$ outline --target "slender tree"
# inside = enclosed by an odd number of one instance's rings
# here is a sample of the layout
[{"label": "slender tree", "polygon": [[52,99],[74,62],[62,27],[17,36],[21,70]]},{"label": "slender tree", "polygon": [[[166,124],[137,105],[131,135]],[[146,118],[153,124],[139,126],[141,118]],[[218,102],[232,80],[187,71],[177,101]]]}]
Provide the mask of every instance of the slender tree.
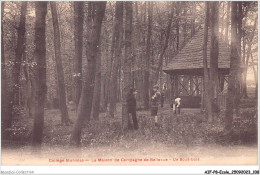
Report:
[{"label": "slender tree", "polygon": [[159,55],[159,62],[156,70],[155,81],[156,82],[158,81],[159,77],[159,73],[162,68],[163,62],[163,58],[167,48],[168,48],[168,45],[171,31],[171,27],[173,18],[174,10],[173,6],[173,2],[169,2],[171,3],[171,11],[169,15],[168,25],[167,26],[165,40],[161,53]]},{"label": "slender tree", "polygon": [[[24,52],[25,46],[25,30],[26,32],[25,26],[26,20],[27,6],[27,2],[22,2],[21,8],[21,12],[19,26],[17,29],[18,36],[17,40],[17,44],[15,52],[15,58],[13,68],[12,67],[13,84],[11,96],[10,107],[11,112],[9,118],[9,122],[12,122],[13,116],[13,105],[18,105],[19,101],[20,80],[20,73],[22,58]],[[11,127],[11,123],[7,124]]]},{"label": "slender tree", "polygon": [[191,12],[192,16],[191,25],[191,38],[195,33],[195,26],[196,12],[196,2],[191,2],[192,4],[190,5],[192,5],[191,9],[192,7]]},{"label": "slender tree", "polygon": [[14,104],[18,104],[20,83],[20,72],[22,57],[24,52],[25,40],[25,30],[26,32],[25,26],[26,20],[27,6],[27,2],[22,2],[21,9],[20,21],[19,26],[17,29],[18,33],[17,45],[16,50],[15,63],[14,61],[13,73],[14,83],[13,92],[12,97],[13,95],[13,102]]},{"label": "slender tree", "polygon": [[1,108],[2,124],[3,124],[1,128],[3,132],[6,128],[10,128],[12,124],[12,107],[10,97],[10,95],[7,89],[7,81],[6,70],[5,63],[6,65],[5,57],[4,38],[3,19],[4,12],[5,6],[5,2],[1,2],[1,44],[2,42],[1,47],[1,89],[2,87],[1,96]]},{"label": "slender tree", "polygon": [[253,28],[251,35],[248,36],[247,45],[247,50],[248,51],[244,52],[245,58],[246,56],[245,65],[246,67],[245,72],[243,76],[244,76],[243,81],[243,83],[242,96],[243,94],[246,99],[247,97],[247,73],[249,60],[251,52],[253,41],[255,34],[257,23],[257,18],[255,18]]},{"label": "slender tree", "polygon": [[152,26],[153,6],[153,2],[149,1],[148,4],[148,21],[147,32],[146,49],[146,55],[145,64],[146,68],[144,74],[144,87],[143,85],[144,91],[144,108],[147,109],[149,108],[149,76],[150,64],[151,50],[151,46],[152,30]]},{"label": "slender tree", "polygon": [[[241,50],[242,32],[242,22],[243,16],[242,5],[242,1],[241,1],[239,2],[238,3],[237,21],[237,46],[239,58],[238,62],[238,66],[240,69],[241,65],[241,54],[242,54]],[[237,77],[238,85],[236,87],[235,106],[235,110],[237,117],[239,114],[239,106],[240,100],[242,96],[241,90],[242,80],[242,70],[241,72],[239,68]]]},{"label": "slender tree", "polygon": [[100,106],[101,94],[100,96],[101,92],[101,49],[99,48],[97,55],[96,66],[95,83],[94,93],[93,102],[93,115],[92,113],[93,119],[98,120],[99,118]]},{"label": "slender tree", "polygon": [[55,55],[55,59],[57,70],[58,87],[59,99],[59,104],[61,112],[61,123],[64,124],[69,125],[70,122],[68,112],[66,100],[66,96],[64,79],[64,75],[62,62],[61,55],[61,50],[60,33],[58,17],[56,5],[56,2],[50,2],[51,8],[52,17],[54,33],[54,39]]},{"label": "slender tree", "polygon": [[122,114],[122,129],[124,130],[127,128],[128,124],[128,118],[126,102],[126,97],[129,90],[132,85],[131,80],[132,80],[131,76],[131,72],[132,54],[132,26],[133,14],[132,3],[131,1],[127,1],[126,3],[125,1],[126,18],[125,16],[125,57],[123,63],[123,95]]},{"label": "slender tree", "polygon": [[99,2],[92,2],[93,7],[92,11],[93,11],[92,19],[93,23],[91,27],[88,32],[87,53],[86,52],[88,64],[83,68],[86,70],[86,74],[83,78],[83,83],[82,88],[81,95],[77,111],[78,111],[77,118],[76,122],[73,129],[70,142],[71,145],[78,146],[80,145],[81,135],[83,123],[87,120],[84,119],[89,119],[90,117],[92,106],[92,102],[95,82],[96,62],[97,57],[98,49],[100,46],[100,41],[99,43],[100,38],[101,28],[104,15],[106,6],[106,2],[105,1],[101,1]]},{"label": "slender tree", "polygon": [[212,111],[212,106],[210,104],[211,100],[210,95],[210,89],[211,91],[209,84],[209,75],[207,59],[207,48],[208,36],[209,18],[209,2],[205,2],[205,15],[204,32],[203,49],[203,59],[204,77],[204,94],[205,104],[208,115],[208,120],[211,122],[213,120]]},{"label": "slender tree", "polygon": [[227,16],[226,20],[225,35],[225,41],[228,42],[229,40],[228,34],[229,30],[230,20],[230,3],[232,2],[226,2],[228,3],[227,8]]},{"label": "slender tree", "polygon": [[44,104],[46,96],[47,89],[46,80],[46,33],[45,35],[46,27],[47,2],[39,1],[40,2],[35,2],[36,11],[35,30],[35,51],[34,55],[35,63],[34,72],[35,100],[34,105],[35,109],[34,116],[34,120],[32,142],[33,146],[40,146],[42,142],[43,135],[44,115]]},{"label": "slender tree", "polygon": [[112,41],[112,58],[111,60],[113,61],[111,73],[110,90],[110,96],[109,100],[110,100],[109,112],[111,117],[114,117],[114,113],[116,105],[116,101],[117,85],[117,80],[119,65],[121,55],[122,51],[121,46],[122,46],[121,41],[122,43],[121,38],[123,27],[123,2],[118,1],[116,4],[115,18]]},{"label": "slender tree", "polygon": [[255,83],[256,85],[255,96],[256,100],[258,96],[258,78],[257,69],[255,68],[254,61],[252,53],[251,54],[252,68],[253,70]]},{"label": "slender tree", "polygon": [[219,89],[218,90],[219,85],[218,80],[218,64],[219,46],[219,28],[218,21],[219,9],[218,11],[219,2],[215,2],[217,1],[213,2],[210,2],[210,7],[211,11],[210,16],[211,37],[210,54],[210,83],[211,89],[212,95],[211,93],[212,98],[211,101],[213,98],[217,98]]},{"label": "slender tree", "polygon": [[226,106],[225,119],[225,129],[228,130],[232,129],[233,115],[233,109],[235,108],[234,104],[236,104],[234,102],[236,94],[237,78],[239,66],[239,62],[240,56],[239,58],[238,50],[237,45],[238,47],[237,32],[237,15],[238,7],[237,2],[233,2],[235,1],[231,2],[231,49],[230,68],[229,81],[228,86],[228,90]]},{"label": "slender tree", "polygon": [[176,19],[177,17],[176,21],[176,25],[175,23],[176,29],[176,48],[177,52],[179,51],[180,47],[180,36],[179,38],[180,34],[179,36],[180,31],[179,20],[180,22],[179,18],[180,12],[181,5],[180,7],[180,3],[178,0],[176,3]]},{"label": "slender tree", "polygon": [[82,1],[75,1],[74,4],[74,32],[75,50],[75,61],[74,66],[75,64],[74,71],[74,76],[75,94],[75,102],[78,107],[82,85],[82,59],[83,41],[83,28],[84,12],[83,7],[84,9],[84,2]]}]

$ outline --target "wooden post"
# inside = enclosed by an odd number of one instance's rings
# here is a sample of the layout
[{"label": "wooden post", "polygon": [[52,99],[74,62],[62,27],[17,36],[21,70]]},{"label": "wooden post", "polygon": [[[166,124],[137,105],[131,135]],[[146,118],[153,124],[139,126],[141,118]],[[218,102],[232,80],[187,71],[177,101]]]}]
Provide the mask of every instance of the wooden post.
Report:
[{"label": "wooden post", "polygon": [[174,78],[174,95],[175,97],[179,95],[178,82],[178,75],[175,75]]},{"label": "wooden post", "polygon": [[167,86],[171,88],[168,88],[169,92],[169,97],[170,97],[169,101],[170,103],[173,97],[173,92],[174,94],[173,90],[174,90],[173,86],[174,80],[173,81],[173,76],[174,75],[170,74],[170,84],[169,85],[171,86]]},{"label": "wooden post", "polygon": [[224,75],[223,74],[219,74],[219,93],[223,91],[224,89]]},{"label": "wooden post", "polygon": [[199,77],[197,75],[195,78],[195,84],[196,82],[195,89],[196,95],[199,95]]},{"label": "wooden post", "polygon": [[205,92],[204,81],[204,76],[202,76],[202,80],[201,91],[201,111],[203,111],[205,107],[204,98],[204,92],[205,94],[204,90]]},{"label": "wooden post", "polygon": [[189,86],[189,96],[192,96],[193,89],[192,84],[192,76],[189,76],[189,82],[188,80]]}]

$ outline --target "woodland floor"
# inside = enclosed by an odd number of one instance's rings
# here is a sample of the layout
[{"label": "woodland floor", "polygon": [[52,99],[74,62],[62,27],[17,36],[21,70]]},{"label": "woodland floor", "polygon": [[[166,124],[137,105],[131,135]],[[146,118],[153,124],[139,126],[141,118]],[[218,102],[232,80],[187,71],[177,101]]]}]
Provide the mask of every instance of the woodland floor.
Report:
[{"label": "woodland floor", "polygon": [[[163,164],[174,165],[204,165],[225,164],[229,165],[234,164],[257,164],[257,115],[255,115],[257,110],[255,106],[256,100],[252,99],[242,101],[241,111],[241,116],[235,119],[234,126],[234,130],[230,133],[224,133],[224,111],[221,111],[213,123],[208,123],[204,114],[201,114],[199,109],[183,109],[180,115],[173,115],[168,103],[165,107],[159,109],[159,118],[160,128],[154,126],[154,120],[150,115],[150,111],[137,111],[139,129],[122,133],[121,126],[121,108],[120,103],[117,107],[117,111],[114,118],[110,118],[105,113],[101,113],[99,121],[91,120],[84,128],[82,134],[82,147],[76,150],[68,147],[73,125],[65,126],[60,125],[60,114],[59,110],[45,110],[44,133],[44,139],[41,151],[36,153],[31,151],[30,142],[33,120],[21,115],[19,119],[15,119],[13,127],[10,131],[11,135],[8,140],[2,139],[2,164],[30,165],[35,165],[39,164],[48,165],[72,164],[83,165],[89,164],[102,165],[106,164],[111,165],[125,164],[138,165],[142,164],[151,165]],[[75,123],[76,117],[76,111],[69,110],[70,119]],[[74,159],[70,161],[66,162],[66,159]],[[82,159],[83,162],[78,162],[78,159]],[[143,161],[146,157],[149,161]],[[118,158],[118,162],[113,161]],[[134,159],[143,159],[138,161]],[[100,159],[107,159],[103,161]]]}]

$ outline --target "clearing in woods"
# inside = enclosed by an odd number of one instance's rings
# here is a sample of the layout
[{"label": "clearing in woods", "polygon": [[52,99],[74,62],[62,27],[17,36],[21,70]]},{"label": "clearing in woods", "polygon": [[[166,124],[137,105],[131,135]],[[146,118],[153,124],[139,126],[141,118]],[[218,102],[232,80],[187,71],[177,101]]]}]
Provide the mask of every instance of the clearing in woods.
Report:
[{"label": "clearing in woods", "polygon": [[[84,165],[88,164],[103,165],[105,164],[110,165],[125,164],[138,165],[142,164],[149,165],[165,164],[172,165],[234,165],[257,164],[257,128],[255,112],[255,108],[249,108],[241,109],[241,117],[236,119],[234,130],[230,133],[224,133],[223,110],[218,116],[214,122],[210,124],[206,120],[205,115],[201,114],[199,109],[183,109],[180,115],[173,115],[169,104],[165,104],[165,107],[159,109],[159,118],[160,128],[155,127],[149,111],[137,111],[139,128],[138,130],[132,130],[123,133],[121,129],[121,106],[117,105],[117,112],[114,118],[110,118],[106,113],[101,113],[99,121],[91,119],[85,126],[82,133],[82,147],[77,149],[69,148],[69,141],[73,126],[64,126],[60,125],[60,114],[59,110],[45,110],[44,135],[44,139],[42,149],[37,152],[33,152],[30,146],[30,142],[33,120],[23,116],[15,121],[11,138],[12,141],[2,141],[2,163],[10,165],[36,165],[71,164]],[[74,123],[76,119],[76,111],[70,111],[70,118]]]}]

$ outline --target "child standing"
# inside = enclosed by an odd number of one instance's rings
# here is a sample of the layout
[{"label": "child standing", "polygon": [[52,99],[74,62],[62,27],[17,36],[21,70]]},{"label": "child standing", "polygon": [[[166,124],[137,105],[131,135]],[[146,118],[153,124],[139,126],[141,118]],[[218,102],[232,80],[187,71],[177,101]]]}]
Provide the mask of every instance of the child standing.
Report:
[{"label": "child standing", "polygon": [[159,88],[159,86],[155,85],[153,88],[153,90],[151,100],[151,114],[152,118],[154,115],[155,125],[156,126],[158,127],[159,126],[158,123],[158,114],[157,116],[158,111],[158,107],[160,99],[161,94],[160,93],[158,90]]},{"label": "child standing", "polygon": [[161,108],[163,108],[164,104],[165,97],[166,89],[166,83],[164,83],[163,86],[163,88],[161,92],[161,99],[160,97],[161,103]]}]

